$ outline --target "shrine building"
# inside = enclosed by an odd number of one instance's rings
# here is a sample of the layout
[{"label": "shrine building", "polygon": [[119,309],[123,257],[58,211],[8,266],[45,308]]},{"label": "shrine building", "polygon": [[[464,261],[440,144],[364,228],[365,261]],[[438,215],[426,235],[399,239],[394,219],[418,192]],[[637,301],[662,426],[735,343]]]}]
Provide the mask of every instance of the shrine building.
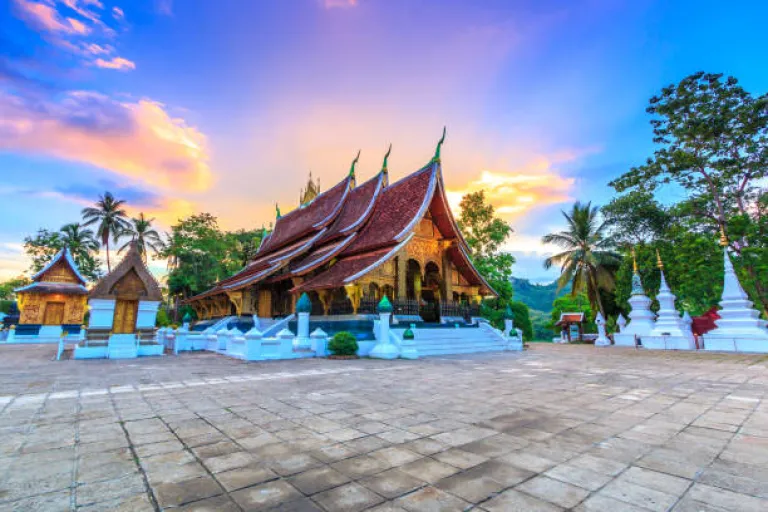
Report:
[{"label": "shrine building", "polygon": [[471,262],[468,247],[458,228],[447,199],[440,158],[441,139],[434,156],[427,165],[395,182],[390,184],[386,155],[380,171],[368,180],[358,184],[355,159],[346,177],[323,193],[311,179],[301,194],[301,205],[283,216],[278,209],[274,229],[262,239],[261,246],[252,261],[238,273],[217,283],[213,288],[185,301],[194,308],[200,320],[243,315],[271,318],[286,316],[294,312],[296,300],[306,291],[312,303],[312,316],[372,314],[383,295],[391,299],[394,316],[428,322],[476,316],[481,297],[496,295]]}]

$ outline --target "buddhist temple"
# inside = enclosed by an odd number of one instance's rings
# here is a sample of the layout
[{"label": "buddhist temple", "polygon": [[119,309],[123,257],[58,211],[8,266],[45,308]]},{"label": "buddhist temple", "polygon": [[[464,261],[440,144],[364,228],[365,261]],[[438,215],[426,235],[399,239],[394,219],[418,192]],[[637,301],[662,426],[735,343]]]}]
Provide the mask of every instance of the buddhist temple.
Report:
[{"label": "buddhist temple", "polygon": [[27,338],[34,342],[57,342],[63,332],[79,331],[86,312],[87,291],[85,278],[81,275],[69,249],[64,247],[42,270],[32,276],[32,284],[16,289],[20,314],[17,336],[18,341]]},{"label": "buddhist temple", "polygon": [[88,303],[90,308],[89,333],[94,334],[100,330],[114,334],[137,335],[143,330],[153,331],[158,308],[162,300],[162,293],[159,285],[144,263],[136,243],[132,243],[122,261],[108,274],[102,278],[88,294]]},{"label": "buddhist temple", "polygon": [[355,157],[347,176],[332,187],[312,197],[315,186],[311,181],[301,196],[302,203],[294,210],[281,215],[278,208],[274,230],[266,236],[253,260],[238,273],[217,283],[213,288],[187,300],[201,319],[246,315],[270,318],[285,316],[295,312],[295,301],[306,291],[311,301],[312,315],[333,316],[375,313],[378,302],[385,295],[390,298],[394,315],[411,320],[434,322],[447,318],[469,317],[483,296],[495,296],[494,292],[473,266],[467,245],[459,231],[447,200],[440,159],[441,138],[434,156],[427,165],[393,183],[389,183],[388,152],[379,173],[358,185]]}]

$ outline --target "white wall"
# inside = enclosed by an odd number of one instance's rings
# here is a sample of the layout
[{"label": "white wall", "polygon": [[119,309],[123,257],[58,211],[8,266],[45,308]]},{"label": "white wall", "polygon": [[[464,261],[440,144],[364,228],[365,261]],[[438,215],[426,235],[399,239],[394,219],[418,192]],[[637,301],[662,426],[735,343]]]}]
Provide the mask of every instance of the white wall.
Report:
[{"label": "white wall", "polygon": [[140,301],[138,307],[137,322],[136,329],[149,329],[155,327],[157,313],[160,303],[159,301]]},{"label": "white wall", "polygon": [[112,329],[114,316],[115,304],[116,300],[102,299],[90,299],[88,303],[90,312],[88,329]]}]

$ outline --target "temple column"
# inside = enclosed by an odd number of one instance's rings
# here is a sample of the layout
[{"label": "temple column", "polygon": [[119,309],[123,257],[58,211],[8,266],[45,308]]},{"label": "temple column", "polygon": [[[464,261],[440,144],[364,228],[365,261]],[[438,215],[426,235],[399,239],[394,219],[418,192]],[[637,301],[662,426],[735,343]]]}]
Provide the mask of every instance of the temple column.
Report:
[{"label": "temple column", "polygon": [[324,315],[328,317],[332,300],[332,290],[318,290],[318,296],[322,304],[323,308]]},{"label": "temple column", "polygon": [[373,358],[386,359],[393,359],[398,357],[399,352],[397,347],[390,341],[390,327],[389,323],[392,312],[392,307],[390,302],[385,295],[378,304],[379,320],[378,328],[379,328],[377,343],[370,352],[369,356]]},{"label": "temple column", "polygon": [[444,288],[444,295],[443,299],[446,301],[452,301],[452,265],[448,255],[447,251],[444,250],[442,260],[443,260],[442,269]]},{"label": "temple column", "polygon": [[407,274],[407,259],[404,252],[400,252],[402,253],[396,257],[396,294],[398,299],[407,299],[407,286],[406,282]]}]

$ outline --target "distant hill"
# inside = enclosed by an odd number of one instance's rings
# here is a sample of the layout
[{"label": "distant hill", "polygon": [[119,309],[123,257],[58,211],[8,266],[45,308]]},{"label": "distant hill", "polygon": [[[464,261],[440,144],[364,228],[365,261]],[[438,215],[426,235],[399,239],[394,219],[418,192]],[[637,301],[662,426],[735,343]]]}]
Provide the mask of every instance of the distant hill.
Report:
[{"label": "distant hill", "polygon": [[570,292],[570,285],[566,286],[560,293],[557,293],[557,283],[555,282],[543,285],[533,284],[528,279],[511,277],[511,280],[514,292],[513,299],[524,303],[531,309],[549,313],[552,309],[552,304],[555,298]]}]

